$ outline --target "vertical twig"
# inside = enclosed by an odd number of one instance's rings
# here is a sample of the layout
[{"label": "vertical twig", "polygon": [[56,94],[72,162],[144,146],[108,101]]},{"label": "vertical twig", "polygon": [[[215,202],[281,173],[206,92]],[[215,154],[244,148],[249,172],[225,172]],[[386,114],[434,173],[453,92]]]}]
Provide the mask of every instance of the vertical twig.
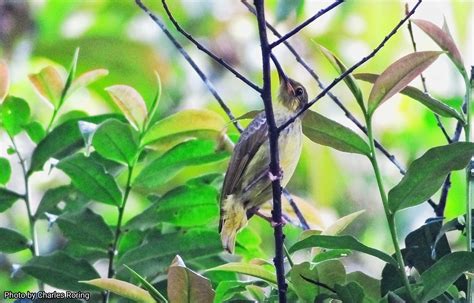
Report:
[{"label": "vertical twig", "polygon": [[270,162],[270,174],[274,176],[272,181],[273,203],[272,219],[274,223],[275,251],[274,263],[276,270],[279,298],[280,303],[286,302],[286,294],[287,286],[285,281],[284,264],[284,253],[283,244],[284,240],[281,201],[281,187],[280,183],[281,175],[279,161],[278,139],[279,133],[275,120],[273,112],[271,90],[270,60],[271,52],[268,42],[265,19],[264,4],[264,0],[254,0],[257,14],[257,19],[260,42],[262,58],[263,84],[261,95],[264,104],[266,117],[269,129],[269,137],[271,161]]}]

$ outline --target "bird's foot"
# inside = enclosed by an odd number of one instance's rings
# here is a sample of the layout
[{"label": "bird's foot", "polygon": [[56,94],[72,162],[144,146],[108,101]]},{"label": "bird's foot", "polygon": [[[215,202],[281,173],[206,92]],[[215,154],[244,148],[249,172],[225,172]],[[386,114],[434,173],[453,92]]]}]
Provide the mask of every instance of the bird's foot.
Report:
[{"label": "bird's foot", "polygon": [[267,216],[263,214],[258,210],[256,210],[252,212],[254,213],[254,214],[260,217],[266,221],[270,223],[270,224],[273,228],[278,226],[282,226],[282,227],[286,225],[287,221],[283,217],[281,222],[277,222],[273,221],[272,217],[271,216]]},{"label": "bird's foot", "polygon": [[284,227],[286,224],[285,219],[284,221],[283,217],[281,222],[276,222],[272,220],[271,223],[270,221],[272,227],[274,228],[279,226]]},{"label": "bird's foot", "polygon": [[276,175],[272,174],[272,173],[270,170],[268,173],[269,178],[272,182],[276,180],[281,180],[283,177],[283,171],[280,167],[278,174]]}]

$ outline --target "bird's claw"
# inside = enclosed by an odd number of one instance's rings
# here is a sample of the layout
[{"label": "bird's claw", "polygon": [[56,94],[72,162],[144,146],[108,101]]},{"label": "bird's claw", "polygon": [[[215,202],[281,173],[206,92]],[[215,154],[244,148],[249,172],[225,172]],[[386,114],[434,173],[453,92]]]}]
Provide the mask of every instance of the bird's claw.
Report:
[{"label": "bird's claw", "polygon": [[283,177],[283,171],[280,167],[280,169],[277,175],[274,175],[271,171],[269,172],[268,173],[269,178],[272,182],[276,180],[281,180]]},{"label": "bird's claw", "polygon": [[272,227],[274,228],[279,226],[284,227],[286,224],[287,223],[283,221],[279,222],[276,222],[272,220],[271,223],[270,221]]}]

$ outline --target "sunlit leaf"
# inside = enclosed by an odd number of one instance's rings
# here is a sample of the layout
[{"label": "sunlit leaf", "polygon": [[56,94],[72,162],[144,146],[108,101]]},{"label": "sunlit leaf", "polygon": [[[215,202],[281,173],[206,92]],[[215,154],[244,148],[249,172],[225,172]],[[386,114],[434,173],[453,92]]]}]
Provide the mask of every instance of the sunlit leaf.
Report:
[{"label": "sunlit leaf", "polygon": [[370,151],[369,147],[365,141],[350,129],[313,111],[307,110],[303,119],[303,133],[311,140],[316,143],[328,146],[344,152],[355,153],[366,155],[370,155]]},{"label": "sunlit leaf", "polygon": [[30,116],[30,109],[28,103],[23,99],[16,97],[12,96],[8,96],[0,107],[0,119],[2,122],[5,129],[10,136],[14,136],[21,132],[22,128],[29,122]]},{"label": "sunlit leaf", "polygon": [[179,255],[177,254],[168,270],[168,280],[167,289],[168,297],[171,302],[213,302],[215,294],[212,288],[210,281],[206,278],[187,268]]},{"label": "sunlit leaf", "polygon": [[4,185],[7,184],[10,179],[11,175],[11,168],[10,163],[7,158],[0,157],[0,184]]},{"label": "sunlit leaf", "polygon": [[215,141],[207,140],[191,140],[178,145],[173,148],[163,155],[146,166],[134,180],[134,186],[147,189],[153,189],[165,183],[175,176],[180,170],[186,166],[197,165],[215,162],[223,159],[228,156],[228,152],[216,152],[217,147]]},{"label": "sunlit leaf", "polygon": [[60,107],[65,100],[66,95],[70,88],[73,80],[75,77],[76,70],[77,68],[77,64],[79,53],[79,48],[76,48],[73,57],[68,73],[64,87],[61,93],[61,95],[59,107]]},{"label": "sunlit leaf", "polygon": [[97,70],[92,70],[84,73],[72,81],[72,83],[68,91],[68,95],[72,93],[78,89],[85,87],[103,77],[108,75],[108,70],[104,69],[95,69]]},{"label": "sunlit leaf", "polygon": [[83,121],[93,123],[100,123],[108,119],[121,117],[117,115],[106,114],[104,115],[93,116],[79,119],[72,119],[58,126],[41,141],[33,152],[31,165],[28,174],[32,174],[34,172],[42,169],[45,162],[49,160],[50,158],[61,159],[73,153],[84,146],[83,139],[78,126],[78,121]]},{"label": "sunlit leaf", "polygon": [[78,153],[62,160],[57,164],[57,168],[63,170],[70,178],[75,187],[86,196],[96,201],[114,205],[120,205],[122,202],[122,194],[114,178],[109,173],[105,171],[104,167],[99,164],[89,157],[85,157],[82,153]]},{"label": "sunlit leaf", "polygon": [[156,141],[168,139],[172,136],[195,131],[204,131],[202,130],[213,131],[219,133],[225,129],[226,123],[223,118],[214,112],[207,110],[199,110],[192,109],[188,110],[184,110],[163,119],[155,123],[145,135],[142,141],[142,145],[147,145],[152,143],[156,143]]},{"label": "sunlit leaf", "polygon": [[60,125],[70,120],[84,118],[89,116],[87,112],[80,110],[72,110],[70,111],[65,113],[59,116],[59,117],[56,123],[58,125]]},{"label": "sunlit leaf", "polygon": [[[320,51],[336,70],[339,74],[343,74],[347,71],[347,67],[343,64],[341,60],[330,51],[324,47],[316,43],[316,45]],[[354,78],[354,77],[351,73],[343,79],[346,84],[354,96],[361,109],[365,112],[365,106],[362,93]]]},{"label": "sunlit leaf", "polygon": [[378,107],[382,103],[400,91],[437,59],[443,52],[427,51],[422,52],[416,52],[405,56],[393,63],[378,77],[373,86],[368,99],[368,114],[371,116]]},{"label": "sunlit leaf", "polygon": [[159,302],[167,303],[168,301],[156,288],[143,277],[126,265],[124,265],[132,274],[134,276],[140,281],[143,286],[156,301]]},{"label": "sunlit leaf", "polygon": [[146,106],[145,102],[140,94],[133,88],[129,86],[125,85],[114,85],[105,89],[110,95],[116,104],[120,109],[130,123],[135,127],[140,130],[142,129],[146,119],[148,115]]},{"label": "sunlit leaf", "polygon": [[465,272],[474,270],[474,252],[468,252],[460,251],[458,252],[454,252],[443,257],[421,275],[421,279],[423,283],[423,291],[421,301],[426,302],[437,297],[445,291]]},{"label": "sunlit leaf", "polygon": [[275,273],[270,271],[263,267],[254,264],[244,263],[231,262],[231,263],[224,264],[213,268],[208,269],[205,271],[220,271],[233,272],[247,275],[258,278],[273,284],[277,285],[276,277]]},{"label": "sunlit leaf", "polygon": [[451,171],[458,170],[465,168],[471,158],[474,154],[474,143],[459,142],[443,146],[435,147],[429,150],[423,155],[412,163],[408,169],[406,174],[398,184],[389,191],[388,196],[388,205],[391,212],[393,212],[422,203],[432,196],[442,185],[446,177]]},{"label": "sunlit leaf", "polygon": [[151,106],[149,112],[146,123],[146,124],[147,129],[150,125],[150,124],[154,119],[160,102],[162,90],[161,83],[160,75],[156,70],[155,73],[157,81],[157,89]]},{"label": "sunlit leaf", "polygon": [[349,249],[365,253],[371,255],[380,259],[385,262],[390,263],[396,265],[396,261],[389,255],[381,251],[367,246],[363,244],[353,237],[345,235],[345,236],[314,235],[312,235],[294,244],[289,250],[290,253],[303,249],[315,247],[325,248],[332,249]]},{"label": "sunlit leaf", "polygon": [[110,291],[122,297],[132,300],[133,302],[144,303],[155,303],[155,301],[151,295],[145,290],[139,287],[127,282],[111,278],[101,278],[85,281],[80,281],[80,283],[91,285],[102,289]]},{"label": "sunlit leaf", "polygon": [[37,74],[31,74],[28,76],[35,89],[40,96],[46,101],[52,104],[56,110],[60,105],[61,95],[64,88],[65,84],[64,80],[58,70],[52,66],[48,66],[44,68]]},{"label": "sunlit leaf", "polygon": [[254,119],[257,115],[261,113],[264,110],[255,110],[248,112],[234,119],[237,120]]},{"label": "sunlit leaf", "polygon": [[0,60],[0,104],[2,103],[5,98],[8,94],[10,81],[9,77],[8,66],[5,60]]},{"label": "sunlit leaf", "polygon": [[33,142],[38,143],[45,137],[46,133],[45,129],[43,127],[40,123],[36,121],[33,121],[24,126],[24,128],[30,138]]},{"label": "sunlit leaf", "polygon": [[24,197],[23,196],[15,192],[9,190],[5,188],[0,188],[0,213],[3,212],[11,207],[18,199],[22,199]]},{"label": "sunlit leaf", "polygon": [[[70,213],[59,216],[56,222],[64,235],[67,238],[71,241],[73,241],[85,246],[106,249],[113,243],[113,235],[112,231],[101,216],[87,208],[83,211],[78,213]],[[87,222],[87,224],[83,223]]]},{"label": "sunlit leaf", "polygon": [[361,210],[356,212],[355,212],[345,216],[339,219],[335,222],[330,225],[329,227],[322,231],[321,235],[337,235],[341,233],[356,219],[363,213],[365,212],[365,210]]},{"label": "sunlit leaf", "polygon": [[51,286],[62,289],[75,290],[95,290],[97,288],[78,282],[82,280],[89,280],[99,278],[99,275],[92,265],[84,260],[79,260],[71,257],[60,251],[54,253],[46,256],[37,256],[30,259],[26,264],[21,267],[22,271]]},{"label": "sunlit leaf", "polygon": [[449,32],[446,25],[446,30],[444,30],[433,23],[426,20],[416,19],[411,21],[418,26],[422,30],[434,41],[438,44],[441,49],[448,52],[448,55],[453,62],[460,71],[461,73],[466,74],[464,65],[463,60],[457,46]]},{"label": "sunlit leaf", "polygon": [[[447,117],[451,117],[455,118],[464,123],[464,119],[462,115],[458,111],[442,102],[425,93],[417,88],[411,86],[407,86],[401,90],[400,93],[410,97],[419,102],[434,112],[442,116]],[[365,73],[360,73],[354,75],[356,79],[366,81],[371,83],[375,83],[379,75],[375,74]]]},{"label": "sunlit leaf", "polygon": [[138,151],[138,134],[133,128],[126,124],[114,119],[110,119],[101,124],[94,133],[92,143],[96,151],[105,158],[125,164],[130,165],[134,162]]},{"label": "sunlit leaf", "polygon": [[5,253],[13,253],[29,248],[29,241],[25,236],[14,230],[9,229],[0,227],[0,252]]}]

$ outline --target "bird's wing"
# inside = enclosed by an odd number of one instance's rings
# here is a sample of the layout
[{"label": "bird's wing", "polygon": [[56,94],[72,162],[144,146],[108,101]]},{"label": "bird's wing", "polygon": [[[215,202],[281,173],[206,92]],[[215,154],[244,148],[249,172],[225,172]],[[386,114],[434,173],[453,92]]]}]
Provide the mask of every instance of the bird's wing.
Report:
[{"label": "bird's wing", "polygon": [[266,120],[265,113],[263,112],[254,118],[254,119],[244,131],[234,149],[225,177],[221,195],[221,205],[224,198],[238,190],[240,190],[242,178],[248,166],[261,146],[268,140],[268,126]]}]

